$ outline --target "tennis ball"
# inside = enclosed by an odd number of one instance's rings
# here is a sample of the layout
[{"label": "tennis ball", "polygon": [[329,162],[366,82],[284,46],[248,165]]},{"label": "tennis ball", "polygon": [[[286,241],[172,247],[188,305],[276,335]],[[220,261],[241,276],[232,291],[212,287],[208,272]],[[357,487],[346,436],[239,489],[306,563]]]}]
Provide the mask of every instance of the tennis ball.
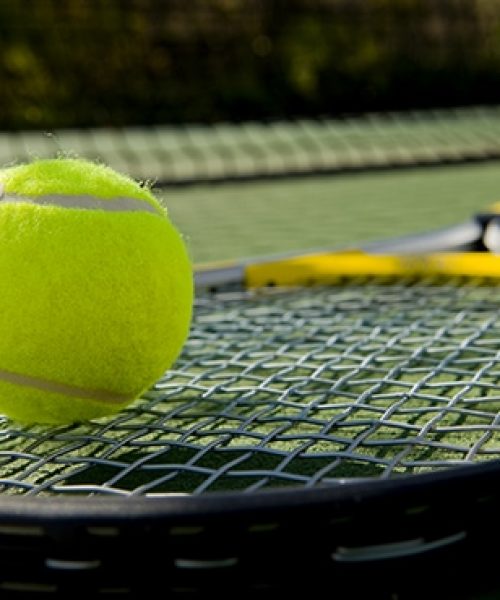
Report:
[{"label": "tennis ball", "polygon": [[67,423],[81,421],[119,411],[146,391],[175,361],[188,334],[192,310],[193,284],[192,270],[183,240],[150,190],[105,166],[78,159],[55,159],[38,161],[0,170],[0,413],[25,423]]}]

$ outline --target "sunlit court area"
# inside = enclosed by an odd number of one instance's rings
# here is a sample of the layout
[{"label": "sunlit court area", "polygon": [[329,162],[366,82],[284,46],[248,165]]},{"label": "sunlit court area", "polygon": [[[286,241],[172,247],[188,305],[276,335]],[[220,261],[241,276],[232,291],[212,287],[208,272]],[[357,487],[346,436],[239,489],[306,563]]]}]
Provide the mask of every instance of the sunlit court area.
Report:
[{"label": "sunlit court area", "polygon": [[0,597],[73,596],[151,598],[307,595],[381,600],[432,599],[492,600],[500,597],[497,573],[500,489],[500,1],[464,0],[65,0],[0,0]]}]

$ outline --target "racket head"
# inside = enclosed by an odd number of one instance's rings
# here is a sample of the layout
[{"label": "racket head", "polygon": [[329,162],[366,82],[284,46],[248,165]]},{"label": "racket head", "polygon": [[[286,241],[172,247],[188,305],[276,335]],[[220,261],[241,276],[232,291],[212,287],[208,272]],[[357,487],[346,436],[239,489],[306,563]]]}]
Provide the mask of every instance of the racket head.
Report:
[{"label": "racket head", "polygon": [[[477,585],[473,568],[486,568],[491,560],[490,543],[494,535],[500,466],[493,443],[480,462],[460,447],[464,460],[445,459],[419,465],[389,460],[366,455],[364,466],[378,467],[377,475],[333,473],[328,468],[344,459],[360,465],[362,442],[347,452],[319,452],[326,464],[306,477],[286,469],[318,439],[318,434],[300,432],[282,440],[284,419],[275,411],[294,408],[289,396],[299,383],[292,369],[308,367],[307,360],[324,361],[326,351],[346,350],[340,329],[322,333],[334,313],[355,321],[372,342],[383,337],[383,328],[368,322],[367,289],[380,317],[393,302],[399,312],[410,307],[417,296],[421,312],[438,299],[433,315],[435,331],[443,305],[453,316],[474,300],[482,316],[488,309],[493,324],[495,276],[472,274],[460,278],[454,271],[447,277],[447,292],[458,290],[452,301],[443,296],[443,273],[434,273],[421,284],[421,274],[334,274],[340,295],[332,305],[330,287],[304,288],[248,290],[249,273],[264,267],[282,272],[282,260],[270,259],[261,264],[237,264],[199,271],[196,325],[179,366],[136,407],[114,419],[60,429],[4,427],[4,493],[0,498],[0,546],[5,562],[3,590],[64,591],[76,585],[100,593],[120,590],[126,594],[158,589],[167,574],[170,593],[216,589],[243,582],[246,590],[322,589],[333,577],[339,591],[391,593],[426,589],[433,576],[450,577],[460,565],[472,577],[459,585]],[[281,392],[281,400],[271,410],[241,383],[255,376],[242,358],[246,352],[268,374],[252,382],[263,394]],[[337,419],[288,418],[288,427],[320,425],[321,442],[346,425]],[[280,362],[287,342],[295,359],[291,372],[285,364],[284,380],[273,379],[266,362]],[[473,250],[482,246],[482,236],[491,219],[480,221],[478,239],[464,241],[469,258],[484,262],[485,255]],[[170,489],[166,483],[178,472],[204,476],[201,484]],[[250,344],[266,333],[264,319],[271,319],[271,330],[278,349],[264,354],[265,345],[253,349]],[[386,411],[359,418],[354,427],[382,425]],[[490,421],[482,426],[480,436],[494,437],[497,427],[492,408]],[[290,340],[305,328],[298,360]],[[299,319],[296,327],[284,332],[291,313],[290,301]],[[423,431],[405,448],[419,448],[426,442]],[[233,429],[227,425],[235,415],[227,411],[244,407]],[[240,383],[233,390],[229,384],[235,368],[239,368]],[[267,460],[238,470],[247,457]],[[303,445],[285,452],[281,444],[299,440]],[[252,431],[246,426],[260,420],[266,423],[263,430]],[[345,256],[364,257],[365,252],[336,254],[339,263]],[[299,393],[297,405],[302,411],[310,401]],[[393,340],[398,319],[385,326]],[[87,478],[98,469],[105,472],[97,482]],[[341,371],[334,371],[327,386],[342,378]],[[415,569],[423,569],[427,575],[415,583]],[[326,298],[327,318],[316,311]],[[312,378],[313,387],[325,378],[321,371]],[[267,409],[259,416],[251,413],[252,405]],[[231,451],[231,440],[246,436],[246,445],[240,441]],[[364,394],[350,392],[351,405]],[[161,557],[150,550],[161,542]],[[379,246],[378,258],[385,259],[388,254]],[[340,414],[345,406],[327,406]],[[491,341],[478,354],[490,353]],[[458,416],[465,418],[470,412],[466,406]],[[462,388],[472,385],[469,372]],[[183,430],[172,421],[185,419]],[[270,423],[277,424],[277,430],[265,431]],[[322,347],[310,350],[320,337]],[[128,477],[136,470],[138,484]],[[227,369],[225,383],[219,377]]]}]

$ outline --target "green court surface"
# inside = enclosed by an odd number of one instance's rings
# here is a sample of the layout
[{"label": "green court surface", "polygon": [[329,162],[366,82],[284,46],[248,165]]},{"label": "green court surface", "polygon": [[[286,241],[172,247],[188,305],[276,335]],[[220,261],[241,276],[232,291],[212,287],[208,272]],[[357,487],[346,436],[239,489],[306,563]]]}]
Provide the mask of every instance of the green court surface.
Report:
[{"label": "green court surface", "polygon": [[337,247],[447,225],[465,218],[500,198],[500,107],[493,106],[401,113],[374,114],[351,118],[299,120],[289,122],[170,126],[62,130],[49,132],[35,131],[0,132],[0,166],[40,158],[75,156],[100,161],[141,181],[156,184],[174,220],[188,239],[195,263],[325,247]]},{"label": "green court surface", "polygon": [[194,262],[199,263],[326,247],[333,248],[442,227],[467,219],[474,213],[484,211],[492,203],[500,200],[500,162],[479,164],[299,178],[239,184],[229,183],[165,189],[161,191],[161,198],[168,207],[172,219],[187,238]]}]

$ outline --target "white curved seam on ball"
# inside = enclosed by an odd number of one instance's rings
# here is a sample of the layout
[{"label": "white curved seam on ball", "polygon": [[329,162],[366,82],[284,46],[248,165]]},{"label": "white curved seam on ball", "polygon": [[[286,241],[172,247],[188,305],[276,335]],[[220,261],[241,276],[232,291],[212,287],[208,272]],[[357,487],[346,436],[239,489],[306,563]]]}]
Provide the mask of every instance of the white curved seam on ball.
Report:
[{"label": "white curved seam on ball", "polygon": [[135,396],[117,393],[104,390],[95,390],[82,388],[37,377],[28,376],[6,370],[0,370],[0,382],[10,383],[24,387],[30,387],[45,392],[55,393],[77,398],[95,400],[105,402],[122,404],[120,403],[130,402],[135,399]]},{"label": "white curved seam on ball", "polygon": [[41,206],[52,206],[71,209],[102,210],[112,212],[147,212],[162,215],[161,210],[156,207],[145,200],[119,196],[107,199],[99,198],[89,195],[73,195],[55,194],[35,196],[33,197],[10,193],[3,193],[0,188],[0,203],[24,203],[33,204]]}]

